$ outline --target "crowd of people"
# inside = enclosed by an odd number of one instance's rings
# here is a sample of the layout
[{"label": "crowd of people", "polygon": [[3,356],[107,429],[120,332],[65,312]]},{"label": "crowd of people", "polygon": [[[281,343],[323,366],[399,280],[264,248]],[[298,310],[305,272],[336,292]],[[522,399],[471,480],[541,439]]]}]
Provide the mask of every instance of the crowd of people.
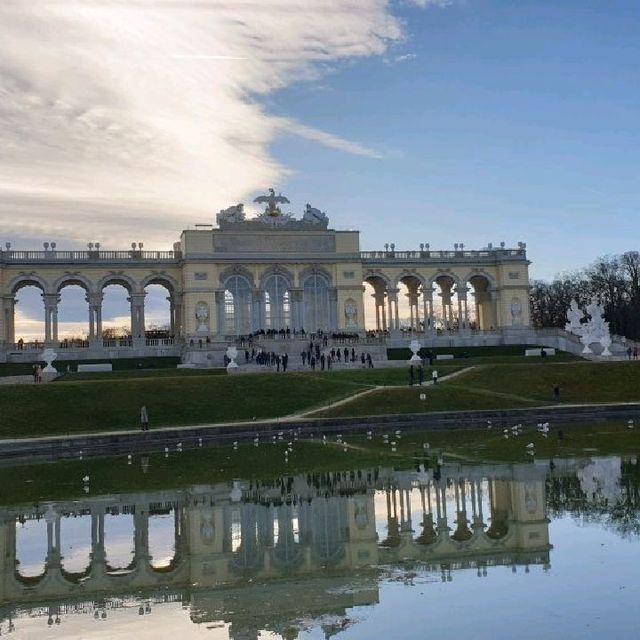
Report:
[{"label": "crowd of people", "polygon": [[370,353],[361,352],[358,356],[354,347],[332,347],[331,350],[321,348],[327,346],[326,340],[322,342],[322,347],[320,342],[314,342],[313,339],[301,353],[302,366],[309,366],[313,371],[318,367],[322,370],[330,370],[333,364],[342,362],[347,363],[355,363],[359,361],[362,367],[373,368],[373,361]]},{"label": "crowd of people", "polygon": [[[363,367],[373,368],[373,360],[371,354],[363,352],[357,354],[354,347],[333,347],[329,350],[324,341],[310,341],[300,353],[302,367],[308,367],[312,370],[330,370],[335,363],[358,363]],[[245,364],[256,364],[273,368],[279,371],[286,372],[289,365],[289,355],[285,353],[281,354],[271,351],[266,351],[254,346],[244,348],[244,356]],[[225,366],[229,363],[225,354],[224,361]]]},{"label": "crowd of people", "polygon": [[[252,348],[250,352],[249,349],[245,349],[244,355],[246,364],[252,363],[273,368],[274,366],[278,372],[281,371],[286,372],[288,367],[289,356],[287,353],[279,354],[272,352],[263,351],[259,349]],[[226,355],[224,357],[224,361],[225,367],[228,363],[228,359]]]},{"label": "crowd of people", "polygon": [[308,337],[312,341],[320,341],[327,347],[329,340],[343,344],[358,343],[360,340],[360,335],[356,332],[328,332],[321,330],[307,334],[304,329],[292,330],[288,327],[277,330],[275,329],[262,329],[246,335],[242,335],[238,337],[238,342],[241,347],[251,347],[261,339],[303,339]]}]

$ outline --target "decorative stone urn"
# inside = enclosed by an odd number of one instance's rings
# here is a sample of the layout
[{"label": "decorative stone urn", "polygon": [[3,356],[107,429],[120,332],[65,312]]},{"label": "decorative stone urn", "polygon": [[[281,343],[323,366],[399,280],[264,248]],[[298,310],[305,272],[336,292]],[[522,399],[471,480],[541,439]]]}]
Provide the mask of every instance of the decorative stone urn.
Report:
[{"label": "decorative stone urn", "polygon": [[237,358],[238,352],[237,348],[234,346],[229,346],[226,352],[226,355],[229,361],[226,368],[228,373],[238,368],[238,364],[235,362],[235,358]]},{"label": "decorative stone urn", "polygon": [[409,343],[409,348],[412,352],[412,355],[408,362],[411,364],[421,364],[422,360],[418,354],[421,348],[421,344],[418,340],[414,339]]},{"label": "decorative stone urn", "polygon": [[42,371],[47,374],[58,374],[57,370],[53,367],[52,363],[57,357],[57,353],[51,348],[46,348],[41,355],[41,359],[45,361],[46,365]]}]

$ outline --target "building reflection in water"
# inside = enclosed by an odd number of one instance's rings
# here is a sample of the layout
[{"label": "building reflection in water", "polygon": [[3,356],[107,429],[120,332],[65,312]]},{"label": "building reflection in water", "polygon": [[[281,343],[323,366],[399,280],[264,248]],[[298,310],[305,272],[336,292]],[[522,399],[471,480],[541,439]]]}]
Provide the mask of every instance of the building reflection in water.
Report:
[{"label": "building reflection in water", "polygon": [[[409,566],[433,573],[445,582],[452,580],[457,569],[472,569],[482,579],[497,565],[548,568],[551,549],[546,508],[547,466],[525,465],[442,466],[436,470],[370,470],[302,475],[268,482],[244,482],[126,495],[88,497],[75,501],[0,508],[0,632],[13,630],[23,616],[42,616],[43,624],[64,624],[66,615],[79,614],[105,621],[118,608],[135,606],[142,617],[163,603],[177,601],[189,607],[192,622],[228,625],[230,639],[254,639],[264,630],[292,638],[301,619],[335,619],[335,625],[345,624],[350,607],[378,603],[380,582],[392,569],[405,570]],[[75,528],[86,533],[86,566],[82,566],[82,550],[63,554],[65,525],[79,519],[87,524]],[[19,558],[22,531],[39,530],[44,557],[39,570],[30,558]],[[173,539],[173,555],[154,549],[154,526]],[[108,522],[124,524],[119,539],[110,542]],[[331,623],[327,623],[326,636],[332,635]]]}]

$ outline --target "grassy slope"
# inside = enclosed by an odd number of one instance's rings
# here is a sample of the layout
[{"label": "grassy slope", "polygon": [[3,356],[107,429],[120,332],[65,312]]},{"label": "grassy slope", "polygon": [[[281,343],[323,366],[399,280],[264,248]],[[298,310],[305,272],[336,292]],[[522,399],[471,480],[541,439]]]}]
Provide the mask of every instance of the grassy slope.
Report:
[{"label": "grassy slope", "polygon": [[[423,347],[421,351],[421,355],[426,356],[428,350],[435,354],[453,354],[456,359],[464,361],[474,361],[487,358],[492,359],[509,359],[516,358],[524,360],[531,361],[532,357],[526,357],[524,353],[526,349],[539,348],[535,345],[502,345],[498,346],[460,347],[443,347],[431,348]],[[411,355],[411,351],[407,348],[391,348],[387,350],[387,356],[389,360],[408,360]],[[580,357],[567,352],[556,351],[556,355],[548,357],[551,361],[561,361],[580,360]],[[533,358],[535,361],[539,358]]]},{"label": "grassy slope", "polygon": [[[111,363],[114,370],[118,370],[129,371],[137,369],[157,369],[170,368],[175,370],[176,365],[180,362],[180,357],[141,357],[137,358],[121,358],[111,360],[107,358],[83,360],[79,361],[75,360],[60,360],[54,361],[53,365],[58,371],[63,372],[69,367],[76,372],[78,364],[103,363]],[[29,362],[25,363],[0,363],[0,376],[28,375],[32,373],[34,363]]]},{"label": "grassy slope", "polygon": [[[549,363],[480,366],[438,386],[420,389],[404,387],[408,381],[407,368],[304,373],[236,375],[232,376],[206,375],[136,378],[137,372],[131,372],[131,378],[56,383],[47,385],[22,385],[0,387],[0,438],[138,428],[140,406],[146,403],[150,416],[151,426],[185,425],[279,417],[318,407],[318,416],[350,416],[433,411],[520,407],[552,403],[552,384],[560,384],[563,402],[640,401],[640,367],[637,362],[597,363],[584,362],[559,364]],[[368,388],[373,385],[397,385],[397,389],[381,390],[330,410],[322,411],[322,406]],[[438,367],[443,374],[454,369],[452,365],[447,368]],[[420,393],[426,393],[426,401],[420,400]]]},{"label": "grassy slope", "polygon": [[[640,364],[631,362],[602,363],[586,362],[577,362],[569,364],[529,364],[493,365],[477,367],[448,382],[426,390],[417,388],[377,391],[363,398],[317,414],[320,417],[375,415],[394,413],[417,413],[429,411],[505,408],[553,404],[552,386],[557,383],[561,389],[561,403],[575,403],[640,401]],[[426,401],[420,400],[420,393],[426,393]]]},{"label": "grassy slope", "polygon": [[0,437],[18,437],[30,435],[60,434],[135,428],[139,427],[139,409],[144,403],[148,409],[151,426],[183,425],[274,417],[292,413],[344,397],[354,392],[354,384],[326,377],[318,377],[312,381],[305,375],[292,373],[285,376],[273,374],[226,376],[206,376],[73,382],[43,385],[21,385],[0,387],[0,404],[2,419],[0,423]]},{"label": "grassy slope", "polygon": [[178,369],[174,368],[152,369],[130,370],[116,370],[109,372],[76,372],[66,373],[55,379],[55,383],[68,382],[105,380],[127,379],[183,377],[219,375],[226,375],[226,370],[221,367],[220,368],[204,369]]},{"label": "grassy slope", "polygon": [[[324,405],[375,385],[407,385],[408,375],[406,368],[377,368],[326,372],[273,374],[216,375],[217,370],[169,370],[71,374],[53,384],[0,386],[0,438],[138,428],[139,424],[139,409],[144,403],[147,407],[152,427],[259,419],[282,416]],[[427,369],[425,379],[430,375]]]}]

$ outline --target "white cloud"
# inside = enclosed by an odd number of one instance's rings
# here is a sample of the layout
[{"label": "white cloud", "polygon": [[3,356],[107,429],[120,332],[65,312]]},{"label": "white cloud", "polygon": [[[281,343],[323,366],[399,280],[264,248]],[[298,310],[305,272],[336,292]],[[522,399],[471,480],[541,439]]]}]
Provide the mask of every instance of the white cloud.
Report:
[{"label": "white cloud", "polygon": [[394,62],[398,63],[412,60],[416,58],[418,56],[414,53],[406,53],[408,54],[399,55],[394,58]]},{"label": "white cloud", "polygon": [[433,7],[446,7],[453,4],[458,0],[404,0],[409,4],[415,5],[422,8]]},{"label": "white cloud", "polygon": [[316,80],[334,61],[383,54],[390,42],[402,39],[400,23],[390,14],[386,0],[314,0],[313,4],[290,0],[3,0],[0,7],[0,236],[4,240],[16,236],[73,241],[100,240],[104,246],[119,246],[134,238],[165,246],[185,224],[211,219],[218,209],[277,182],[288,171],[269,155],[268,144],[284,131],[350,154],[376,158],[381,155],[363,143],[349,141],[287,118],[271,116],[259,102],[263,96],[301,80]]},{"label": "white cloud", "polygon": [[278,132],[303,138],[311,141],[318,142],[328,147],[356,155],[379,159],[383,157],[381,153],[364,145],[354,142],[315,128],[307,126],[293,120],[284,118],[273,119],[280,124]]}]

